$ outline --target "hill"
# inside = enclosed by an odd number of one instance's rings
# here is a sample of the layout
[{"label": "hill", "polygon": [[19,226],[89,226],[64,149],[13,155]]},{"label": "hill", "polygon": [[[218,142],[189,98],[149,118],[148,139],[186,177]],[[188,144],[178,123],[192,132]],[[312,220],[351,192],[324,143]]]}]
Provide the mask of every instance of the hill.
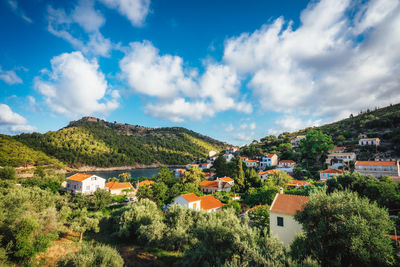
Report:
[{"label": "hill", "polygon": [[[381,139],[381,145],[378,149],[378,154],[385,157],[400,157],[400,104],[397,104],[373,110],[362,111],[357,115],[351,115],[347,118],[336,122],[316,127],[307,128],[291,133],[285,132],[277,136],[267,136],[263,138],[258,142],[254,142],[242,149],[245,154],[254,154],[268,152],[281,154],[286,152],[286,156],[295,156],[282,150],[288,150],[288,145],[293,137],[304,134],[309,130],[314,129],[319,130],[331,136],[336,146],[346,146],[350,150],[356,148],[360,135],[364,135],[368,137],[377,137]],[[365,159],[373,157],[372,153],[367,153],[360,158]],[[369,149],[364,147],[361,152]]]},{"label": "hill", "polygon": [[151,128],[126,124],[108,122],[92,117],[85,117],[80,120],[71,122],[68,126],[57,131],[51,131],[44,134],[37,133],[16,135],[13,139],[36,151],[40,151],[63,162],[72,167],[89,166],[105,167],[160,164],[176,165],[181,164],[186,164],[198,158],[205,158],[210,150],[219,151],[227,144],[184,128],[177,127]]}]

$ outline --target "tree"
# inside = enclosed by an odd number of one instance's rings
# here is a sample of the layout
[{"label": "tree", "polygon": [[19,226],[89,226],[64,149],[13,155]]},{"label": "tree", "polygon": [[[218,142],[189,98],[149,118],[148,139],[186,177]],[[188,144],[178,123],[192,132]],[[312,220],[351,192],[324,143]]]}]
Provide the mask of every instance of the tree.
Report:
[{"label": "tree", "polygon": [[84,208],[79,210],[75,210],[72,212],[70,220],[71,220],[71,226],[72,230],[77,232],[81,235],[80,236],[79,242],[82,242],[83,236],[84,233],[88,231],[93,230],[94,232],[98,232],[99,230],[99,220],[92,214],[88,214],[87,210],[88,209]]},{"label": "tree", "polygon": [[94,210],[101,210],[108,206],[112,201],[112,197],[110,192],[106,189],[97,189],[93,195],[92,202],[92,203]]},{"label": "tree", "polygon": [[110,179],[109,177],[107,181],[110,182],[114,182],[112,181],[119,182],[120,180],[120,179],[115,177],[110,177]]},{"label": "tree", "polygon": [[239,214],[243,211],[242,210],[240,203],[237,201],[233,201],[229,203],[222,207],[225,209],[233,209],[235,212],[235,214]]},{"label": "tree", "polygon": [[272,182],[273,184],[274,185],[282,187],[285,187],[288,182],[294,179],[284,171],[277,171],[268,177],[268,182]]},{"label": "tree", "polygon": [[41,166],[37,166],[34,172],[34,176],[41,178],[43,178],[45,175],[45,171],[43,167]]},{"label": "tree", "polygon": [[0,179],[12,181],[16,181],[17,177],[17,175],[16,171],[13,167],[9,166],[5,166],[4,168],[0,168]]},{"label": "tree", "polygon": [[202,170],[195,166],[194,166],[190,168],[186,171],[182,177],[181,180],[182,183],[191,183],[198,187],[200,184],[203,179],[204,181],[204,174]]},{"label": "tree", "polygon": [[213,165],[216,170],[216,176],[219,177],[223,177],[231,175],[229,173],[228,165],[226,159],[221,155],[215,159],[215,160]]},{"label": "tree", "polygon": [[263,205],[255,208],[249,211],[248,214],[252,226],[256,227],[262,230],[266,229],[269,233],[269,206],[267,205]]},{"label": "tree", "polygon": [[334,147],[333,142],[331,136],[325,134],[321,131],[315,130],[307,131],[306,138],[300,140],[300,149],[303,160],[304,159],[310,163],[314,162],[312,161],[319,162],[321,165],[325,161],[328,151]]},{"label": "tree", "polygon": [[126,172],[124,173],[122,173],[117,176],[121,179],[122,179],[123,183],[124,182],[128,181],[131,177],[131,174]]},{"label": "tree", "polygon": [[[302,246],[310,249],[311,256],[317,260],[323,266],[388,266],[393,264],[393,250],[390,239],[386,236],[393,227],[392,223],[389,218],[387,210],[379,207],[376,203],[372,203],[366,198],[360,198],[357,193],[346,191],[335,192],[328,195],[321,190],[311,194],[309,200],[302,211],[295,215],[295,219],[302,224],[305,235],[305,237],[295,241],[297,247]],[[298,244],[302,241],[302,245]]]},{"label": "tree", "polygon": [[168,185],[172,185],[174,183],[175,179],[173,172],[170,171],[168,167],[164,166],[161,166],[158,171],[158,173],[156,177],[157,180],[162,182]]},{"label": "tree", "polygon": [[262,184],[261,178],[259,176],[254,168],[247,168],[245,172],[245,182],[246,192],[249,188],[253,187],[257,188],[261,186]]},{"label": "tree", "polygon": [[235,187],[236,187],[238,192],[243,192],[245,188],[244,179],[244,173],[242,163],[242,161],[240,157],[236,157],[233,161],[234,167],[233,173],[233,177],[232,177],[235,181]]}]

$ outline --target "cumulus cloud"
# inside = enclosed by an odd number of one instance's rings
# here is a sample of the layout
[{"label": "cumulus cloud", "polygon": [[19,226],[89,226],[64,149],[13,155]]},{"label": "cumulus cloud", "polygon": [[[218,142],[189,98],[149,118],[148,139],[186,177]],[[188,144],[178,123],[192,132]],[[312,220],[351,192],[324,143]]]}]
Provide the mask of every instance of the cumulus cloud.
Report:
[{"label": "cumulus cloud", "polygon": [[4,131],[4,127],[8,127],[6,131],[15,133],[24,132],[31,132],[35,130],[36,128],[27,124],[27,120],[22,116],[17,113],[13,112],[11,108],[8,105],[4,104],[0,104],[0,129]]},{"label": "cumulus cloud", "polygon": [[0,79],[4,81],[5,82],[10,85],[19,84],[23,83],[22,79],[14,72],[16,71],[10,70],[6,71],[2,70],[1,65],[0,67]]},{"label": "cumulus cloud", "polygon": [[252,106],[244,101],[238,100],[240,83],[237,73],[233,71],[228,66],[220,64],[208,64],[204,73],[199,75],[197,69],[185,68],[183,61],[179,56],[165,55],[160,55],[158,50],[148,40],[141,43],[132,43],[129,50],[125,56],[120,62],[120,67],[123,75],[132,89],[136,92],[147,96],[151,98],[152,102],[146,106],[146,113],[159,118],[170,120],[177,122],[181,122],[187,119],[199,120],[205,117],[212,117],[218,112],[229,110],[235,110],[239,112],[252,113]]},{"label": "cumulus cloud", "polygon": [[254,130],[256,127],[256,123],[254,122],[250,123],[242,123],[239,128],[242,130]]},{"label": "cumulus cloud", "polygon": [[224,63],[251,80],[247,84],[264,109],[290,114],[296,112],[334,118],[341,118],[367,107],[381,106],[400,101],[400,64],[400,49],[400,2],[396,0],[374,0],[356,3],[349,0],[324,0],[317,2],[311,2],[301,14],[299,28],[293,29],[292,22],[280,17],[250,34],[244,33],[237,37],[226,40],[223,59]]},{"label": "cumulus cloud", "polygon": [[55,57],[51,61],[51,71],[44,71],[48,77],[35,77],[34,87],[45,97],[46,102],[50,109],[56,113],[63,114],[70,118],[74,118],[85,115],[96,114],[105,114],[119,107],[118,101],[119,95],[118,91],[113,91],[109,89],[103,73],[99,70],[99,66],[96,60],[90,61],[83,56],[81,52],[74,52],[70,53],[65,53]]},{"label": "cumulus cloud", "polygon": [[290,115],[286,115],[274,121],[274,127],[268,129],[268,134],[278,135],[279,134],[283,132],[291,132],[306,128],[306,127],[310,127],[317,126],[321,125],[322,120],[320,119],[306,119],[299,117]]},{"label": "cumulus cloud", "polygon": [[[95,55],[108,56],[113,46],[110,40],[106,38],[101,34],[100,29],[105,23],[105,19],[99,11],[95,9],[93,0],[79,0],[77,4],[72,11],[68,13],[63,9],[56,9],[50,6],[47,8],[48,17],[48,31],[56,36],[68,41],[73,47],[82,51],[86,54],[91,54]],[[74,37],[74,25],[78,24],[87,34],[87,40],[83,41],[81,39]]]},{"label": "cumulus cloud", "polygon": [[99,0],[103,3],[108,7],[116,10],[122,15],[129,19],[133,26],[140,26],[143,24],[148,13],[149,12],[150,0]]}]

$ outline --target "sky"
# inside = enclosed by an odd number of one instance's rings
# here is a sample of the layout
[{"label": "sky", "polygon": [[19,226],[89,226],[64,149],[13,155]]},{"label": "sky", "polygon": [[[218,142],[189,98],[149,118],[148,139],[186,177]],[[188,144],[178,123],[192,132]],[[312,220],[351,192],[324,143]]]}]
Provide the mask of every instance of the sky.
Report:
[{"label": "sky", "polygon": [[0,133],[9,134],[55,131],[84,116],[94,116],[110,121],[153,127],[181,126],[231,144],[242,145],[269,135],[315,126],[345,118],[362,110],[400,103],[400,0],[329,0],[313,1],[291,0],[189,0],[52,0],[2,0],[0,4]]}]

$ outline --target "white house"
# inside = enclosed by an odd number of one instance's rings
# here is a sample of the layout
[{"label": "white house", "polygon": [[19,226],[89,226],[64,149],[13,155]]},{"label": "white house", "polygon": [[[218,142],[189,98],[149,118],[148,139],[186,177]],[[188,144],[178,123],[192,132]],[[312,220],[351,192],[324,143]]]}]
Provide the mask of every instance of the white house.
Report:
[{"label": "white house", "polygon": [[380,144],[380,139],[378,138],[361,138],[359,141],[359,145],[362,146],[372,145],[379,146]]},{"label": "white house", "polygon": [[233,146],[232,147],[228,146],[226,149],[226,154],[232,154],[238,151],[239,149],[239,147]]},{"label": "white house", "polygon": [[208,169],[209,169],[213,166],[212,165],[211,163],[200,163],[199,166],[199,168],[203,170]]},{"label": "white house", "polygon": [[200,183],[200,187],[202,191],[208,193],[221,192],[230,192],[232,188],[234,185],[234,180],[229,177],[223,177],[221,178],[217,178],[217,179],[213,181],[205,180]]},{"label": "white house", "polygon": [[320,172],[320,180],[322,181],[326,181],[326,180],[335,176],[340,175],[344,172],[343,171],[338,169],[327,169]]},{"label": "white house", "polygon": [[173,204],[181,205],[181,206],[196,210],[203,210],[209,212],[216,211],[220,210],[223,206],[223,204],[217,199],[212,195],[208,195],[200,197],[199,197],[193,193],[188,193],[190,194],[184,194],[179,196],[175,198]]},{"label": "white house", "polygon": [[251,168],[257,168],[259,164],[259,161],[255,160],[246,160],[245,163],[246,167]]},{"label": "white house", "polygon": [[336,145],[333,149],[329,150],[328,151],[329,154],[338,153],[344,153],[345,151],[345,147],[336,147]]},{"label": "white house", "polygon": [[186,169],[181,169],[181,168],[179,169],[174,169],[173,171],[176,178],[181,178],[183,176],[186,171]]},{"label": "white house", "polygon": [[135,189],[129,182],[125,182],[121,183],[116,181],[112,181],[105,184],[105,187],[110,191],[111,195],[121,195],[128,194],[125,190],[130,190],[134,191]]},{"label": "white house", "polygon": [[299,144],[300,140],[304,139],[305,138],[307,137],[304,135],[300,135],[298,136],[297,136],[290,141],[290,143],[291,143],[293,147],[299,147]]},{"label": "white house", "polygon": [[265,169],[266,166],[270,167],[273,166],[277,166],[278,164],[278,156],[275,154],[267,154],[265,155],[264,155],[261,162],[260,163],[260,169]]},{"label": "white house", "polygon": [[356,154],[353,152],[344,152],[340,153],[333,153],[329,154],[326,160],[326,164],[330,165],[330,166],[335,164],[336,163],[340,162],[341,163],[348,163],[351,161],[356,161]]},{"label": "white house", "polygon": [[295,161],[291,160],[280,160],[278,165],[278,169],[284,171],[288,173],[293,173],[293,168],[295,167],[296,163]]},{"label": "white house", "polygon": [[301,234],[303,231],[302,226],[294,218],[294,216],[297,212],[302,210],[305,204],[309,201],[309,197],[305,196],[295,195],[283,194],[283,188],[280,193],[276,195],[271,205],[270,212],[270,231],[271,235],[276,236],[279,240],[283,242],[285,246],[289,246],[295,238],[295,236]]},{"label": "white house", "polygon": [[75,194],[76,193],[89,194],[93,194],[96,190],[105,188],[105,179],[100,177],[96,175],[81,173],[77,173],[67,178],[66,190]]},{"label": "white house", "polygon": [[371,175],[377,177],[386,176],[384,175],[393,176],[400,176],[400,174],[399,161],[357,161],[355,164],[355,171],[359,172],[360,174],[367,175]]},{"label": "white house", "polygon": [[224,154],[223,157],[227,160],[225,161],[229,162],[235,157],[231,154]]},{"label": "white house", "polygon": [[280,170],[274,169],[272,170],[262,171],[258,172],[258,175],[262,181],[263,181],[268,178],[269,175],[272,175],[279,171]]}]

